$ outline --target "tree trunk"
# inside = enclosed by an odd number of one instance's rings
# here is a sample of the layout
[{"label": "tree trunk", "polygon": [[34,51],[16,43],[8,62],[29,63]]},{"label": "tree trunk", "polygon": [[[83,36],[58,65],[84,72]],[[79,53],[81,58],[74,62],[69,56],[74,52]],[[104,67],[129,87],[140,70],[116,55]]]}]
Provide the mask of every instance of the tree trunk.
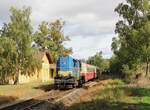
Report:
[{"label": "tree trunk", "polygon": [[146,76],[148,76],[149,72],[149,59],[147,57],[146,66]]},{"label": "tree trunk", "polygon": [[16,86],[19,82],[19,67],[17,65],[16,70],[16,74],[14,83]]}]

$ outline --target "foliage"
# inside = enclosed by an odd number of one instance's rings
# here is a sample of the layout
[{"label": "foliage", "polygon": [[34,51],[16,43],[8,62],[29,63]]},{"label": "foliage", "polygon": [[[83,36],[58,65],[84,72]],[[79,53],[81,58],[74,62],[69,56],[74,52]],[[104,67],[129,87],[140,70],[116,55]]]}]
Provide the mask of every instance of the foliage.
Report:
[{"label": "foliage", "polygon": [[121,69],[119,68],[123,68],[120,66],[122,66],[120,60],[119,62],[119,58],[115,56],[112,56],[110,60],[109,59],[110,64],[109,68],[110,68],[111,73],[113,73],[113,75],[119,75],[121,77],[123,75],[119,73],[121,73]]},{"label": "foliage", "polygon": [[1,38],[0,36],[0,43],[1,41],[0,46],[0,79],[2,82],[0,83],[5,83],[6,79],[7,81],[6,76],[13,76],[15,73],[15,66],[17,62],[16,60],[17,56],[16,51],[15,42],[13,40],[6,38]]},{"label": "foliage", "polygon": [[[1,31],[1,37],[2,42],[4,42],[4,45],[8,45],[8,47],[2,46],[2,50],[3,49],[5,54],[2,54],[1,58],[4,59],[1,63],[2,64],[8,64],[9,62],[9,65],[5,65],[5,68],[9,68],[9,66],[11,66],[13,67],[11,71],[4,71],[4,69],[1,71],[3,75],[9,77],[5,74],[9,74],[6,72],[10,72],[8,73],[16,76],[15,80],[16,79],[15,83],[19,82],[18,81],[18,77],[19,73],[24,74],[30,74],[31,72],[32,71],[36,69],[34,68],[39,68],[40,63],[41,62],[34,58],[35,50],[36,49],[32,48],[32,28],[30,18],[31,9],[29,8],[17,9],[13,7],[10,10],[11,14],[10,17],[10,21],[9,23],[4,25]],[[7,59],[10,59],[6,56],[9,56],[14,57],[9,60]],[[6,39],[7,42],[5,42]],[[9,46],[10,44],[10,48]],[[9,52],[8,50],[9,48]]]},{"label": "foliage", "polygon": [[102,56],[102,52],[98,52],[100,53],[97,53],[93,56],[88,58],[88,60],[86,61],[89,65],[90,64],[97,66],[100,70],[102,72],[106,71],[108,69],[109,65],[109,64],[108,60],[103,58]]},{"label": "foliage", "polygon": [[[118,37],[113,38],[112,49],[114,51],[115,57],[112,58],[111,64],[111,70],[119,73],[119,74],[124,72],[125,74],[132,73],[131,71],[132,71],[136,70],[139,65],[146,63],[147,65],[146,70],[145,68],[146,74],[147,76],[149,68],[150,52],[149,50],[150,46],[150,24],[149,26],[150,18],[150,4],[148,0],[125,0],[128,2],[126,3],[120,3],[116,9],[114,10],[123,18],[117,22],[116,25],[116,29],[115,31],[118,35]],[[115,67],[115,69],[112,68]]]},{"label": "foliage", "polygon": [[68,36],[65,36],[63,30],[65,23],[64,21],[60,20],[56,20],[53,22],[47,23],[49,22],[43,22],[39,25],[39,29],[34,34],[32,27],[30,17],[31,12],[31,8],[29,7],[24,7],[21,9],[17,9],[13,7],[10,10],[11,14],[10,15],[10,22],[8,23],[4,23],[4,24],[0,31],[0,42],[1,40],[0,49],[0,79],[7,80],[6,78],[12,77],[15,79],[15,83],[19,82],[18,81],[18,75],[21,74],[29,75],[33,75],[35,71],[40,69],[41,67],[42,61],[36,57],[39,51],[50,51],[52,55],[53,61],[57,61],[56,60],[59,55],[67,55],[72,53],[72,49],[71,48],[67,48],[64,46],[65,42],[70,40]]},{"label": "foliage", "polygon": [[68,41],[69,41],[69,37],[64,35],[63,30],[63,28],[65,24],[65,22],[60,20],[56,20],[56,21],[50,23],[46,22],[42,22],[39,26],[39,30],[35,33],[34,38],[35,46],[39,48],[41,50],[50,50],[51,53],[54,59],[52,60],[56,61],[57,57],[61,55],[67,55],[72,53],[72,49],[70,48],[66,48],[64,45],[65,42]]}]

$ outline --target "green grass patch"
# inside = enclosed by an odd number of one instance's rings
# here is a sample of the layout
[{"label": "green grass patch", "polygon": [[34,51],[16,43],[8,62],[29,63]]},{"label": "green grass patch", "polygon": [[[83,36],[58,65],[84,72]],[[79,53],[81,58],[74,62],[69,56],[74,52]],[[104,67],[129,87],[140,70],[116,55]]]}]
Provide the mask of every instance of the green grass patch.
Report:
[{"label": "green grass patch", "polygon": [[45,83],[37,82],[23,84],[13,85],[0,85],[0,96],[12,96],[21,98],[24,97],[22,98],[28,97],[26,98],[37,95],[39,93],[45,92],[47,88],[50,88],[48,87],[52,84],[52,80],[51,82],[43,82]]},{"label": "green grass patch", "polygon": [[104,89],[99,90],[95,96],[94,95],[91,101],[83,102],[76,104],[71,107],[71,110],[150,110],[150,88],[144,88],[125,87],[124,85],[125,83],[123,81],[119,80],[110,80],[105,86],[104,84]]},{"label": "green grass patch", "polygon": [[129,88],[130,92],[131,90],[132,95],[140,97],[146,96],[150,97],[150,88]]}]

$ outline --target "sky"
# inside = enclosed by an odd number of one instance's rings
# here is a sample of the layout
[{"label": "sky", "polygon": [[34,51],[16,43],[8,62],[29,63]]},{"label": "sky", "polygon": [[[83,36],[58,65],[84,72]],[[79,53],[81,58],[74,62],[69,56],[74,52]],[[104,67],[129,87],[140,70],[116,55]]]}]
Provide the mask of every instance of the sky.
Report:
[{"label": "sky", "polygon": [[61,19],[65,21],[66,23],[64,30],[65,35],[69,36],[71,40],[71,41],[65,43],[66,48],[67,47],[72,47],[73,51],[73,52],[72,56],[79,59],[86,59],[90,56],[92,56],[97,52],[98,52],[102,51],[103,53],[104,58],[110,58],[112,55],[111,46],[112,38],[116,36],[114,32],[115,28],[115,25],[119,18],[119,16],[114,11],[115,7],[120,3],[124,1],[125,0],[0,0],[0,28],[1,28],[4,22],[9,22],[9,14],[10,16],[9,10],[11,6],[16,6],[14,7],[20,8],[24,6],[30,6],[32,9],[31,20],[34,30],[37,30],[38,26],[42,21],[46,21],[50,22],[56,19]]}]

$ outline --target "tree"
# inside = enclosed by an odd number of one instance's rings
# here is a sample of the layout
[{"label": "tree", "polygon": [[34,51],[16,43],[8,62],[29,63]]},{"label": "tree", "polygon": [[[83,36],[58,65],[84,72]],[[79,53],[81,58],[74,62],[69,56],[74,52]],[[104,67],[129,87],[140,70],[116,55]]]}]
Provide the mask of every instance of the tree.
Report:
[{"label": "tree", "polygon": [[106,71],[104,70],[108,69],[109,64],[107,60],[102,57],[102,52],[99,52],[97,53],[93,56],[88,58],[88,60],[86,61],[89,65],[90,64],[97,66],[101,72]]},{"label": "tree", "polygon": [[[30,19],[31,9],[29,8],[17,9],[13,7],[10,10],[11,13],[10,18],[10,22],[7,24],[5,24],[1,31],[1,37],[4,38],[4,43],[6,38],[8,42],[6,42],[6,44],[13,45],[8,43],[12,43],[11,42],[14,44],[12,48],[14,47],[16,49],[12,49],[15,51],[16,56],[15,58],[10,60],[10,62],[14,62],[15,60],[15,74],[16,78],[15,81],[16,85],[18,82],[18,78],[19,74],[31,74],[31,70],[35,70],[35,68],[38,68],[40,64],[38,60],[34,58],[34,55],[35,51],[32,47],[32,28]],[[7,51],[7,48],[3,48],[4,50],[5,51],[9,53],[7,54],[12,54]],[[7,63],[7,58],[4,57],[6,61]],[[5,74],[5,73],[6,72],[2,73]]]},{"label": "tree", "polygon": [[35,46],[39,48],[41,50],[47,50],[51,51],[51,53],[54,59],[52,60],[56,61],[57,57],[61,55],[67,55],[72,53],[72,49],[70,48],[66,48],[64,45],[65,42],[68,41],[69,41],[69,37],[64,35],[63,28],[65,24],[64,22],[60,20],[56,20],[56,21],[50,23],[46,22],[42,22],[39,26],[39,30],[35,33],[34,38]]},{"label": "tree", "polygon": [[115,32],[119,35],[118,36],[117,38],[113,38],[112,49],[114,51],[115,57],[117,60],[116,64],[120,64],[120,69],[119,71],[123,70],[124,65],[128,65],[128,69],[132,69],[136,67],[136,65],[140,65],[142,63],[147,63],[146,76],[148,73],[149,62],[150,56],[149,52],[150,42],[150,36],[149,32],[150,26],[149,28],[150,12],[150,5],[149,0],[125,0],[128,2],[126,3],[120,3],[116,9],[114,10],[123,18],[116,23],[116,28]]},{"label": "tree", "polygon": [[0,82],[1,83],[5,83],[7,81],[7,77],[11,77],[15,75],[15,67],[17,60],[16,62],[17,55],[16,51],[15,42],[13,40],[6,38],[1,38],[0,36],[0,43],[1,41],[0,46],[0,80],[3,82]]},{"label": "tree", "polygon": [[144,26],[141,28],[139,32],[141,32],[139,34],[141,37],[140,41],[141,39],[140,45],[141,43],[141,53],[142,61],[145,62],[146,62],[146,76],[147,76],[149,72],[149,68],[150,56],[150,21],[149,21],[147,22],[146,22]]}]

